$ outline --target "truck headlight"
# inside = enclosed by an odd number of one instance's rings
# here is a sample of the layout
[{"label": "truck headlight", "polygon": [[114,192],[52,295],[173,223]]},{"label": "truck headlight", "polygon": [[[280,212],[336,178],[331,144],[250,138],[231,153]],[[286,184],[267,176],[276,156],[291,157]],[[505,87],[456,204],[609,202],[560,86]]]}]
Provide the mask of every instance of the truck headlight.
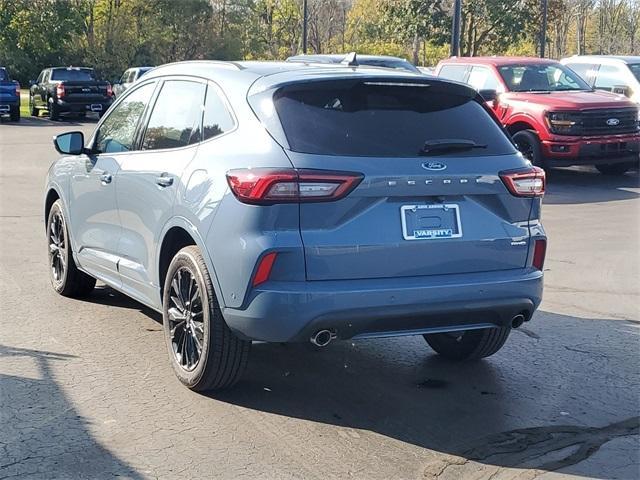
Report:
[{"label": "truck headlight", "polygon": [[575,128],[579,123],[575,113],[571,112],[549,112],[546,117],[548,126],[551,132],[557,134],[570,134],[575,133]]}]

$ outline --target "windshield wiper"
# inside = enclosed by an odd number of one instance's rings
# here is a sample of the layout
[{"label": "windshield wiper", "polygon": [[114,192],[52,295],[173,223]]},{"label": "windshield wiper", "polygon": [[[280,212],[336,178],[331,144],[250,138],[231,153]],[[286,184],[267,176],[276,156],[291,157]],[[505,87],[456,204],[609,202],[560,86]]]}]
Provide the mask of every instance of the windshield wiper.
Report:
[{"label": "windshield wiper", "polygon": [[440,139],[436,140],[430,140],[426,141],[418,153],[421,155],[435,155],[448,152],[470,150],[476,148],[487,148],[487,144],[479,144],[472,140],[462,139]]}]

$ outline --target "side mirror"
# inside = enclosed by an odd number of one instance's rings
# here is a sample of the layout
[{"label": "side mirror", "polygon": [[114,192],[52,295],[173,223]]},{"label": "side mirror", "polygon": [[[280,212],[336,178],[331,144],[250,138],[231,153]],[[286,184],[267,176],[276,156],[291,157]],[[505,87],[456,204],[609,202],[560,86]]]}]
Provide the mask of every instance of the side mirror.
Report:
[{"label": "side mirror", "polygon": [[77,155],[81,154],[85,151],[84,146],[84,136],[82,132],[76,131],[72,132],[64,133],[53,138],[54,146],[59,153],[69,155]]},{"label": "side mirror", "polygon": [[488,89],[483,89],[478,92],[483,98],[486,102],[491,102],[496,100],[498,95],[496,90]]},{"label": "side mirror", "polygon": [[35,80],[29,80],[29,86],[32,86],[36,84]]}]

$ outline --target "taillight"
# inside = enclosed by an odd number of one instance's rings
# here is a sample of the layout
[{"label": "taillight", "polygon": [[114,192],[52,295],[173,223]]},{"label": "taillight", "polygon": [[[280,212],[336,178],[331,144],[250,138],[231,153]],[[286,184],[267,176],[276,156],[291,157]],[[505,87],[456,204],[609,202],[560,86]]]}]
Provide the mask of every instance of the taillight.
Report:
[{"label": "taillight", "polygon": [[63,98],[65,95],[65,89],[64,84],[59,83],[56,87],[56,94],[57,98]]},{"label": "taillight", "polygon": [[545,260],[547,243],[546,239],[535,239],[534,242],[534,251],[532,265],[535,268],[541,271],[543,270]]},{"label": "taillight", "polygon": [[106,94],[109,98],[110,97],[114,94],[113,93],[112,87],[110,83],[109,82],[106,87]]},{"label": "taillight", "polygon": [[544,170],[535,166],[528,168],[500,172],[500,177],[507,188],[513,196],[526,197],[534,197],[543,196],[545,192],[546,182],[546,178]]},{"label": "taillight", "polygon": [[235,169],[227,172],[227,181],[233,193],[241,202],[250,204],[269,205],[279,203],[317,202],[328,201],[334,201],[344,197],[354,189],[363,179],[363,175],[359,173],[304,169],[299,170],[291,169],[258,168],[254,169]]},{"label": "taillight", "polygon": [[20,86],[17,82],[16,84],[16,92],[15,92],[17,97],[19,98],[20,96],[21,91],[20,90]]},{"label": "taillight", "polygon": [[263,256],[260,260],[254,276],[252,284],[254,287],[259,285],[267,281],[269,277],[274,263],[276,258],[277,254],[276,252],[272,252]]}]

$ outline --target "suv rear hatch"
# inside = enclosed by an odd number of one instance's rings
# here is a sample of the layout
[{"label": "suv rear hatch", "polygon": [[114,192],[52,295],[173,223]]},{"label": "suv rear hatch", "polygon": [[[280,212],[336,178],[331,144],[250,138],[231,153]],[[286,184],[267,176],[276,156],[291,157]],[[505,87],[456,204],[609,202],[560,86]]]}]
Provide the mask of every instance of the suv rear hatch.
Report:
[{"label": "suv rear hatch", "polygon": [[498,175],[500,171],[526,167],[526,163],[487,111],[475,98],[475,92],[463,86],[437,81],[358,78],[354,80],[323,81],[292,84],[278,89],[272,97],[287,146],[286,152],[295,168],[362,173],[365,179],[347,196],[336,201],[300,203],[300,231],[304,246],[307,280],[357,279],[433,275],[525,268],[529,245],[527,222],[531,211],[532,199],[512,196]]}]

